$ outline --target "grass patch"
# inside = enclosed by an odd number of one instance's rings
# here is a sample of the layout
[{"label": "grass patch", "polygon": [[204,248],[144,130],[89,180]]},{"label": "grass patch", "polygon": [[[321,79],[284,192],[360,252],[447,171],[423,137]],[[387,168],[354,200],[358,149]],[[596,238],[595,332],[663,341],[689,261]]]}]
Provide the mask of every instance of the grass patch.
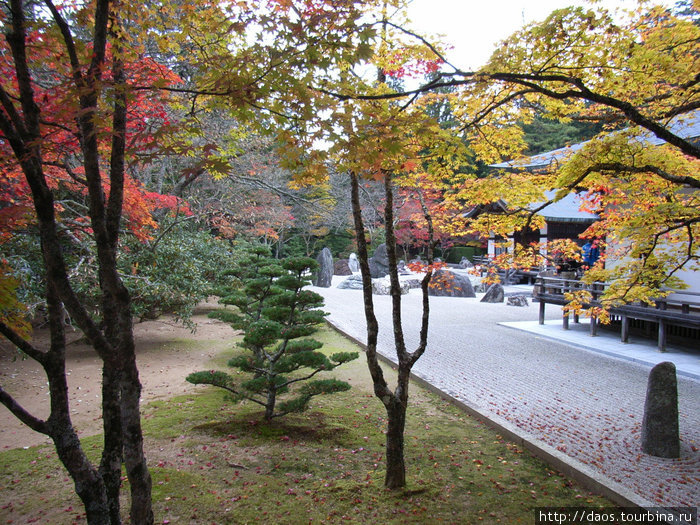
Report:
[{"label": "grass patch", "polygon": [[[374,396],[363,356],[335,370],[333,375],[354,385],[352,391],[314,398],[310,410],[264,424],[260,407],[251,403],[231,404],[222,391],[204,386],[196,394],[151,402],[143,408],[147,453],[154,483],[153,498],[157,523],[292,523],[427,523],[533,523],[535,506],[610,506],[610,502],[587,491],[439,397],[412,384],[405,441],[408,487],[401,491],[388,491],[383,488],[385,411]],[[56,524],[83,523],[82,507],[72,492],[72,485],[49,446],[0,452],[0,523],[42,522]],[[356,350],[354,345],[328,328],[318,333],[328,352]],[[100,436],[83,440],[90,454],[95,454],[100,446]],[[219,365],[203,362],[203,367]]]}]

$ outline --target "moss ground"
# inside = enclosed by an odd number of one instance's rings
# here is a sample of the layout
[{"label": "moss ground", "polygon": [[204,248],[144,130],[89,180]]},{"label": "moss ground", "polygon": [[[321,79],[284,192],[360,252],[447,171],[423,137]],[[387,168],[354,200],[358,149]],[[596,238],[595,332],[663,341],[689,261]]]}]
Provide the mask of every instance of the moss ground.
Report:
[{"label": "moss ground", "polygon": [[[536,506],[611,506],[607,500],[592,494],[434,394],[412,385],[405,444],[408,486],[399,492],[383,489],[385,410],[373,394],[363,354],[358,359],[339,368],[332,374],[353,384],[351,391],[314,399],[308,412],[284,417],[269,424],[262,423],[259,407],[249,404],[232,404],[222,391],[204,386],[194,394],[150,403],[142,408],[148,458],[154,483],[153,498],[157,523],[220,524],[393,523],[534,523]],[[72,484],[49,446],[0,452],[0,523],[84,523],[82,505],[72,491]],[[328,328],[319,334],[327,352],[356,350],[353,344]],[[90,455],[99,455],[100,435],[83,440]],[[202,366],[224,367],[228,354]],[[129,490],[124,486],[124,502]]]}]

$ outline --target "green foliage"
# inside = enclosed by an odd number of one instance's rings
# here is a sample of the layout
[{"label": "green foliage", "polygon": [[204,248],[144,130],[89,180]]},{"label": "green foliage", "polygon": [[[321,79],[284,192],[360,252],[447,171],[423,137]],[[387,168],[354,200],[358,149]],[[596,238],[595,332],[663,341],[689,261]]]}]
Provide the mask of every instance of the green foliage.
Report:
[{"label": "green foliage", "polygon": [[234,279],[220,301],[224,304],[234,306],[236,310],[220,310],[209,315],[229,322],[234,328],[245,331],[242,340],[237,346],[247,351],[230,359],[228,365],[254,377],[242,380],[237,376],[218,371],[197,372],[187,376],[187,381],[196,384],[207,384],[222,388],[236,395],[238,399],[246,399],[265,407],[265,420],[304,410],[313,396],[343,391],[350,387],[347,383],[334,380],[315,381],[307,383],[282,402],[277,403],[278,396],[289,393],[291,385],[308,379],[323,371],[329,371],[344,363],[357,358],[357,353],[337,353],[329,357],[319,351],[323,343],[307,337],[316,332],[325,315],[319,308],[323,306],[322,296],[303,288],[310,283],[306,276],[317,267],[316,260],[306,257],[292,257],[279,261],[272,258],[267,246],[253,246],[248,248],[228,274]]},{"label": "green foliage", "polygon": [[304,236],[308,237],[308,232],[297,229],[292,231],[290,238],[286,242],[283,249],[283,254],[288,257],[299,256],[309,256],[317,254],[323,247],[328,247],[334,257],[347,258],[353,251],[353,245],[354,235],[351,230],[333,231],[325,235],[311,235],[307,245]]},{"label": "green foliage", "polygon": [[230,245],[206,233],[188,227],[175,225],[171,229],[165,230],[170,226],[166,223],[161,226],[162,236],[146,244],[130,239],[124,248],[120,262],[125,282],[132,295],[134,314],[142,318],[153,318],[165,313],[174,313],[183,318],[189,318],[194,307],[211,293],[211,283],[218,281],[221,267],[231,255]]},{"label": "green foliage", "polygon": [[603,126],[597,123],[572,121],[566,122],[543,117],[538,115],[531,122],[521,124],[524,134],[523,138],[527,145],[526,155],[533,155],[558,149],[568,145],[575,144],[589,139],[601,131]]},{"label": "green foliage", "polygon": [[463,257],[467,257],[471,261],[473,261],[473,257],[477,255],[483,255],[487,251],[480,247],[472,246],[456,246],[449,249],[449,253],[446,259],[446,262],[451,263],[459,263]]},{"label": "green foliage", "polygon": [[[178,223],[173,218],[164,218],[154,232],[152,239],[142,240],[132,236],[123,236],[118,262],[118,270],[131,295],[133,313],[136,318],[151,319],[165,313],[172,313],[184,320],[189,319],[195,306],[213,292],[212,284],[222,279],[221,269],[233,255],[229,244],[186,224]],[[29,307],[30,315],[43,310],[45,282],[38,236],[29,231],[20,235],[16,235],[3,245],[3,251],[14,279],[18,280],[17,299]],[[67,236],[63,239],[64,253],[75,290],[90,311],[97,313],[100,308],[101,300],[96,261],[94,257],[94,242],[89,238]]]},{"label": "green foliage", "polygon": [[352,252],[352,247],[354,239],[354,234],[348,230],[345,231],[333,232],[323,238],[323,245],[329,248],[334,256],[347,258]]}]

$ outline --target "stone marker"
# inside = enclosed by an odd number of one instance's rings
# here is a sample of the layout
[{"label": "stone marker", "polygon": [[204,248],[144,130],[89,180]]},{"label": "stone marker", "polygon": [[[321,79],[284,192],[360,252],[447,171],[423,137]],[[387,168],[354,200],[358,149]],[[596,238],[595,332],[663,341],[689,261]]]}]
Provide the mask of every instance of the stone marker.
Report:
[{"label": "stone marker", "polygon": [[649,376],[642,426],[642,451],[647,454],[664,458],[678,458],[680,454],[680,444],[678,414],[678,400],[676,368],[672,362],[662,362],[653,367]]},{"label": "stone marker", "polygon": [[486,293],[483,297],[480,302],[491,303],[500,303],[504,302],[504,289],[502,285],[498,283],[494,283],[487,289]]},{"label": "stone marker", "polygon": [[457,274],[448,270],[441,269],[434,272],[429,285],[429,295],[433,296],[456,297],[463,297],[472,298],[476,297],[473,287],[469,278],[463,275]]},{"label": "stone marker", "polygon": [[329,249],[326,246],[319,254],[316,259],[319,265],[313,277],[313,285],[320,287],[330,287],[334,270],[333,259],[332,255]]},{"label": "stone marker", "polygon": [[507,297],[507,305],[514,306],[523,307],[527,307],[529,304],[527,298],[523,295],[516,295]]},{"label": "stone marker", "polygon": [[356,273],[360,272],[360,266],[359,261],[356,254],[355,253],[351,253],[348,260],[348,264],[349,268],[352,273]]}]

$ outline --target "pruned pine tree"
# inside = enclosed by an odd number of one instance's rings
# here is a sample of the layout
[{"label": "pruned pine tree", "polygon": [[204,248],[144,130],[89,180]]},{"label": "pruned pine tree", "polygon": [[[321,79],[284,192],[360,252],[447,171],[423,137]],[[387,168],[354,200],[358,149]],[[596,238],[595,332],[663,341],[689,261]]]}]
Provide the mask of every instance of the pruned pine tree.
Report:
[{"label": "pruned pine tree", "polygon": [[[214,311],[212,316],[230,323],[236,329],[244,331],[244,337],[238,345],[244,351],[230,360],[228,365],[249,375],[242,382],[239,376],[220,371],[199,371],[186,376],[187,381],[194,384],[206,384],[220,387],[231,393],[237,401],[248,400],[264,407],[264,419],[268,421],[286,414],[306,410],[311,397],[345,391],[351,387],[348,383],[334,379],[311,379],[320,372],[329,371],[344,363],[357,358],[359,353],[342,352],[328,356],[321,352],[322,343],[309,337],[316,332],[326,313],[320,310],[324,302],[320,295],[304,288],[310,283],[306,276],[318,266],[315,260],[305,257],[295,257],[279,261],[270,257],[269,247],[257,246],[251,249],[232,272],[236,277],[235,286],[228,289],[221,302],[236,308]],[[297,383],[305,382],[298,388],[291,388]]]}]

